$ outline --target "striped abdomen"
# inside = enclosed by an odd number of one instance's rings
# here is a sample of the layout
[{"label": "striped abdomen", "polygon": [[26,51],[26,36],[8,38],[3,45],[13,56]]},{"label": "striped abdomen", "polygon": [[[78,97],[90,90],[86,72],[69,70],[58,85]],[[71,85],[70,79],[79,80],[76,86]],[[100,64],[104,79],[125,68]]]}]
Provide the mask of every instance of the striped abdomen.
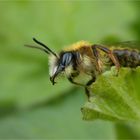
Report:
[{"label": "striped abdomen", "polygon": [[131,50],[127,49],[114,49],[113,52],[115,54],[119,61],[120,65],[126,67],[130,67],[134,68],[135,67],[140,66],[140,52],[137,50],[133,50],[129,49]]}]

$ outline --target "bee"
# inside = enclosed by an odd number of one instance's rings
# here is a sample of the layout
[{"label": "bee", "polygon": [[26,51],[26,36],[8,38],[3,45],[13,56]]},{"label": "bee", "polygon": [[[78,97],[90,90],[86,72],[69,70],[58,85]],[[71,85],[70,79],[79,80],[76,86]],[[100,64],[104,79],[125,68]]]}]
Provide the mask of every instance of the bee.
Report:
[{"label": "bee", "polygon": [[[120,48],[110,47],[110,48],[104,45],[94,44],[90,43],[86,41],[80,41],[69,46],[65,49],[63,50],[59,53],[57,53],[53,51],[46,45],[34,38],[33,37],[33,41],[39,45],[41,46],[28,45],[24,45],[31,48],[35,48],[40,50],[43,51],[48,54],[49,58],[49,66],[50,80],[54,86],[55,82],[56,84],[56,79],[61,73],[64,74],[71,83],[84,87],[88,98],[90,97],[89,86],[97,79],[98,75],[102,74],[102,73],[111,68],[111,66],[115,66],[118,74],[120,67],[125,67],[136,68],[134,67],[140,66],[140,51],[135,49]],[[87,80],[83,82],[81,79],[85,79]],[[78,77],[82,77],[79,81]]]}]

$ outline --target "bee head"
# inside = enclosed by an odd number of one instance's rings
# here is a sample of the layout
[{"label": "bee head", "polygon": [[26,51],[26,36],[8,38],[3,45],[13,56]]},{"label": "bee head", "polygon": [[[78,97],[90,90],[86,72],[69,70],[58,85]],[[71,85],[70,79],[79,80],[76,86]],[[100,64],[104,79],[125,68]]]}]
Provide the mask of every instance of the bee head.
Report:
[{"label": "bee head", "polygon": [[75,57],[73,52],[61,52],[59,56],[59,58],[57,58],[53,56],[50,57],[50,79],[53,85],[55,84],[55,79],[59,74],[64,72],[69,66],[73,66],[74,64],[74,57]]},{"label": "bee head", "polygon": [[48,47],[44,44],[34,38],[33,37],[33,41],[34,41],[38,44],[42,46],[42,47],[30,45],[25,45],[26,47],[35,48],[43,51],[49,55],[49,66],[50,76],[50,80],[54,86],[55,82],[56,84],[55,79],[60,73],[64,72],[67,67],[74,64],[74,60],[73,62],[75,55],[75,53],[73,52],[62,52],[58,55]]}]

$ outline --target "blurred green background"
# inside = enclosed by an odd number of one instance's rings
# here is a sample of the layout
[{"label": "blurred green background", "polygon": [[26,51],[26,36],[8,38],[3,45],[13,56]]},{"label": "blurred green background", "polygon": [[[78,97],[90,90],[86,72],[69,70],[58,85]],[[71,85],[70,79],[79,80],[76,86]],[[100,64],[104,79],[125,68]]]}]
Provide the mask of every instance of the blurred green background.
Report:
[{"label": "blurred green background", "polygon": [[70,84],[66,79],[62,78],[56,86],[52,86],[49,80],[48,69],[48,60],[46,54],[35,50],[29,49],[24,47],[24,44],[33,44],[32,37],[35,37],[39,40],[45,43],[54,50],[58,51],[65,46],[80,40],[86,40],[95,43],[100,43],[103,41],[119,41],[138,40],[140,37],[140,15],[139,10],[140,6],[140,2],[122,1],[57,1],[23,1],[19,2],[9,1],[0,1],[0,139],[9,138],[38,138],[77,139],[86,139],[90,138],[95,139],[125,139],[123,138],[133,139],[140,138],[140,127],[127,122],[123,123],[110,122],[99,120],[91,122],[83,121],[80,109],[87,100],[83,89]]}]

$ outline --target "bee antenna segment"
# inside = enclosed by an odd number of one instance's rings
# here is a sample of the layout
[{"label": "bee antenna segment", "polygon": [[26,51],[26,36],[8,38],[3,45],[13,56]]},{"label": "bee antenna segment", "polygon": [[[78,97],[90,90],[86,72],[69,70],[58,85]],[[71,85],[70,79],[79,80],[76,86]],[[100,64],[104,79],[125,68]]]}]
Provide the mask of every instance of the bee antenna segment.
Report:
[{"label": "bee antenna segment", "polygon": [[34,38],[33,37],[33,41],[34,41],[38,44],[44,47],[45,49],[48,53],[48,54],[52,54],[56,57],[58,57],[56,53],[54,52],[47,46],[41,42]]},{"label": "bee antenna segment", "polygon": [[47,53],[47,54],[51,54],[45,49],[37,46],[25,44],[24,46],[26,47],[38,49]]}]

